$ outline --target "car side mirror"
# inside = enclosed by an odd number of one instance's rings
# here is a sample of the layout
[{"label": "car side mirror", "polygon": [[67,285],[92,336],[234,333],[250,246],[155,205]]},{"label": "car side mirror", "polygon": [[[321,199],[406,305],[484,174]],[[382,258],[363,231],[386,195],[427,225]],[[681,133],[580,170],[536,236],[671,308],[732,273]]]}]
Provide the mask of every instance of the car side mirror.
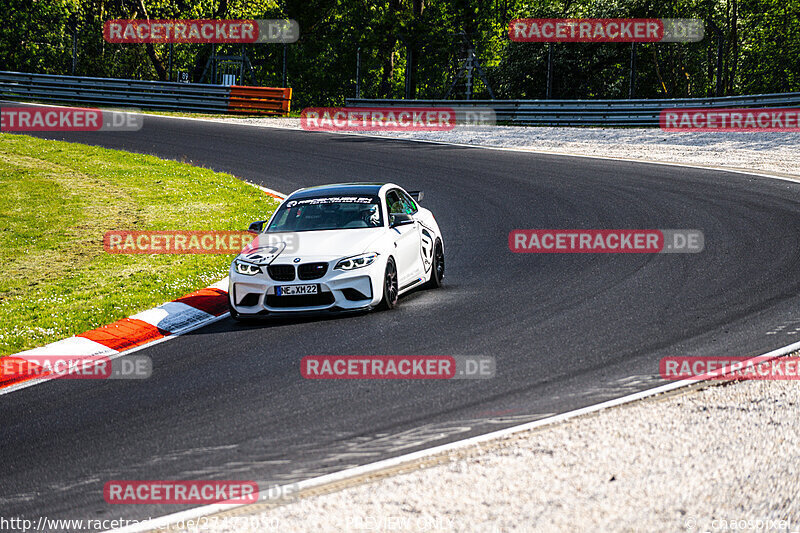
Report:
[{"label": "car side mirror", "polygon": [[257,233],[261,233],[263,230],[264,224],[268,221],[255,221],[257,222],[252,222],[249,226],[248,231],[250,232]]},{"label": "car side mirror", "polygon": [[390,214],[390,228],[404,225],[413,224],[414,220],[410,214],[402,213],[396,214]]}]

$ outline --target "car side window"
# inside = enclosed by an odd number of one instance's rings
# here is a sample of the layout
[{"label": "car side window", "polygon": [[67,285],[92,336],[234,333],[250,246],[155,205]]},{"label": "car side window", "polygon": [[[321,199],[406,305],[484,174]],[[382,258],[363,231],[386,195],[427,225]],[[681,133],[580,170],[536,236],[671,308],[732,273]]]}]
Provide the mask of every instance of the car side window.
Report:
[{"label": "car side window", "polygon": [[416,203],[411,197],[402,191],[398,191],[400,192],[401,200],[404,205],[405,212],[409,214],[415,214],[418,210]]},{"label": "car side window", "polygon": [[389,214],[397,214],[406,213],[406,207],[402,201],[400,196],[396,190],[392,190],[386,193],[386,197]]}]

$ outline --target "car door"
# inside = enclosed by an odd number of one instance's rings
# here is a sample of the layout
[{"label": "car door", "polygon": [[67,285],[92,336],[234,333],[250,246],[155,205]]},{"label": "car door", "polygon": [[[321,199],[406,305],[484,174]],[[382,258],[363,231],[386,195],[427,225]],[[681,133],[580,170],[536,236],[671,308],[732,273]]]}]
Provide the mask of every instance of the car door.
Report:
[{"label": "car door", "polygon": [[435,235],[432,229],[428,228],[419,216],[419,208],[414,199],[404,191],[400,190],[399,194],[404,205],[407,213],[411,214],[417,221],[416,225],[419,233],[420,241],[420,247],[419,252],[421,261],[419,274],[425,277],[432,267]]},{"label": "car door", "polygon": [[[395,241],[395,260],[398,272],[398,284],[401,289],[415,280],[420,276],[422,268],[420,252],[420,235],[416,219],[413,223],[390,228]],[[402,192],[396,189],[392,189],[386,193],[387,210],[390,216],[394,214],[408,214],[408,206],[402,196]]]}]

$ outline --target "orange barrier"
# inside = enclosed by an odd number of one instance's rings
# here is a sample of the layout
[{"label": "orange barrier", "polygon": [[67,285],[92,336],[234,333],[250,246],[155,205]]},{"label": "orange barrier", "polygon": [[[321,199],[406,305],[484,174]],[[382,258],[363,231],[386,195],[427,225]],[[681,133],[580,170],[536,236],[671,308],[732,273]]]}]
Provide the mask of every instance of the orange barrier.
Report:
[{"label": "orange barrier", "polygon": [[284,115],[289,114],[292,92],[292,88],[247,87],[243,86],[231,86],[228,105],[228,111],[232,113],[245,114]]}]

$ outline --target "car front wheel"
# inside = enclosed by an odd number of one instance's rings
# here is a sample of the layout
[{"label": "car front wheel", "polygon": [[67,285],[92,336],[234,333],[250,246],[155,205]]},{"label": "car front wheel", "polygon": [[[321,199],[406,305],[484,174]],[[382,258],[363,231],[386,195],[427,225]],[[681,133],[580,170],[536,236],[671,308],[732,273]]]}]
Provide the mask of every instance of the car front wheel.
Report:
[{"label": "car front wheel", "polygon": [[384,279],[383,288],[383,299],[380,306],[384,309],[393,309],[397,305],[399,293],[397,271],[394,260],[390,257],[387,262]]},{"label": "car front wheel", "polygon": [[431,274],[431,278],[426,284],[426,288],[437,288],[441,287],[445,271],[445,263],[442,243],[440,239],[437,239],[434,248]]},{"label": "car front wheel", "polygon": [[228,305],[230,316],[234,321],[245,324],[254,323],[255,319],[252,317],[247,315],[243,315],[236,311],[231,302],[229,297],[228,301]]}]

